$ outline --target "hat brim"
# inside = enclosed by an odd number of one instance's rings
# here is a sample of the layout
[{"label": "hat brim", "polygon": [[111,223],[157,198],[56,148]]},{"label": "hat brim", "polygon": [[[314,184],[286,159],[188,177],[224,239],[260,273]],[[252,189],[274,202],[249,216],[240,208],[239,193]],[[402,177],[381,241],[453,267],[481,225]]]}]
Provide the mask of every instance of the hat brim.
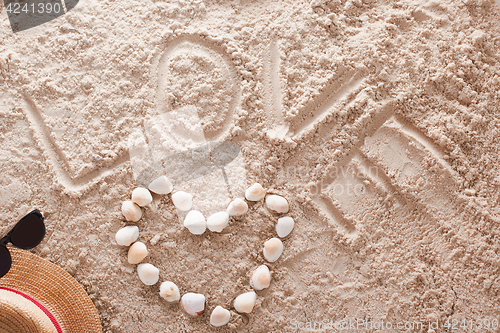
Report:
[{"label": "hat brim", "polygon": [[9,247],[12,258],[12,265],[10,270],[4,277],[0,278],[0,287],[16,290],[31,297],[49,310],[62,328],[63,332],[80,333],[102,333],[102,328],[96,308],[83,288],[71,275],[58,266],[44,259],[29,252],[15,248]]}]

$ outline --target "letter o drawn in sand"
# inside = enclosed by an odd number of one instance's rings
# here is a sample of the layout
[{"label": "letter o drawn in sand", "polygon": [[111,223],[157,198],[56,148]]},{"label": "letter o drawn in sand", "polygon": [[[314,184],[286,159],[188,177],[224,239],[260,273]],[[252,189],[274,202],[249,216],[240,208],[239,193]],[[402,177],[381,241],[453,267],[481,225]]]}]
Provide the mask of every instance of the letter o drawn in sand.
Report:
[{"label": "letter o drawn in sand", "polygon": [[155,101],[159,114],[171,114],[173,119],[178,118],[188,108],[195,107],[203,133],[195,126],[186,127],[182,126],[172,129],[177,137],[195,141],[201,135],[205,141],[219,141],[230,128],[234,112],[239,104],[241,92],[236,72],[222,47],[214,43],[196,36],[184,36],[177,40],[169,42],[159,57],[154,78],[157,88],[155,96]]}]

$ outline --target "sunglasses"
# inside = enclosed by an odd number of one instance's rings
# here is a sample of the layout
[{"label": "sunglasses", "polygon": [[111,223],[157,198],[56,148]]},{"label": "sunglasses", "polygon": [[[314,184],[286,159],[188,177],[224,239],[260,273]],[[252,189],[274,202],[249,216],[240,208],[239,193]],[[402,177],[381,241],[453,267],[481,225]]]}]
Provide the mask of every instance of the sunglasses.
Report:
[{"label": "sunglasses", "polygon": [[17,247],[25,250],[33,248],[39,244],[43,239],[45,235],[45,228],[44,219],[41,213],[36,209],[26,215],[18,222],[16,224],[7,235],[0,240],[0,277],[3,277],[11,269],[12,259],[10,253],[6,245],[10,243]]}]

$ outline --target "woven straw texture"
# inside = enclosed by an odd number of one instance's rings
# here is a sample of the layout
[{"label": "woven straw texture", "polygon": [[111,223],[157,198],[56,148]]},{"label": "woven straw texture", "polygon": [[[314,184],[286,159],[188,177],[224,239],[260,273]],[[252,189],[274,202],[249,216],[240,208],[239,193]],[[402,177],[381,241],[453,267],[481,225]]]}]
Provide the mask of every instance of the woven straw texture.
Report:
[{"label": "woven straw texture", "polygon": [[94,305],[80,284],[70,275],[60,267],[29,252],[15,248],[9,247],[12,258],[12,266],[10,270],[4,277],[0,278],[0,287],[4,287],[13,289],[22,292],[36,300],[48,309],[53,315],[65,333],[102,333],[102,329],[98,315]]},{"label": "woven straw texture", "polygon": [[36,305],[22,296],[6,290],[0,290],[0,333],[17,333],[21,332],[26,333],[57,333],[57,330],[45,313]]}]

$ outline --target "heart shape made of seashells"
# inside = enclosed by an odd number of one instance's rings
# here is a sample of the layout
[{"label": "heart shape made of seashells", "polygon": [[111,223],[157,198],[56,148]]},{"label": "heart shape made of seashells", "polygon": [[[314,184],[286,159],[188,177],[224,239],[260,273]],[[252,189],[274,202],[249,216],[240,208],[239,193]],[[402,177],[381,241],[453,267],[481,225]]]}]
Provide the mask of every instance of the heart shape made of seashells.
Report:
[{"label": "heart shape made of seashells", "polygon": [[[228,225],[231,216],[241,216],[248,212],[248,205],[246,201],[259,201],[265,199],[265,204],[269,211],[279,214],[286,214],[289,210],[288,201],[284,197],[274,194],[267,194],[264,188],[260,184],[256,183],[245,190],[245,198],[237,198],[230,202],[226,210],[212,214],[207,220],[198,210],[192,210],[193,200],[192,195],[183,191],[176,191],[171,196],[174,206],[181,211],[188,211],[183,224],[192,234],[199,235],[204,234],[207,228],[212,232],[220,233]],[[160,270],[150,263],[141,263],[147,256],[149,252],[145,244],[139,241],[139,228],[135,226],[126,226],[117,231],[115,238],[117,243],[122,246],[130,246],[128,252],[128,263],[133,264],[138,264],[137,269],[140,280],[146,285],[155,285],[159,280]],[[151,192],[162,195],[170,194],[175,189],[167,176],[160,176],[149,184],[148,188],[140,187],[133,190],[131,199],[122,203],[122,214],[128,222],[138,222],[142,216],[142,208],[153,202]],[[168,302],[180,302],[184,310],[191,316],[200,316],[205,310],[206,296],[200,293],[189,292],[182,295],[177,285],[171,281],[164,281],[160,286],[159,295]],[[294,227],[294,221],[292,217],[284,216],[279,218],[275,228],[278,236],[265,241],[262,252],[265,260],[271,263],[277,261],[285,249],[280,238],[286,238],[292,231]],[[261,265],[254,270],[249,283],[252,288],[258,291],[269,287],[271,283],[271,273],[267,265]],[[234,300],[233,305],[235,310],[240,313],[251,313],[258,297],[254,290],[238,295]],[[210,323],[216,327],[226,325],[231,320],[231,312],[219,305],[213,309],[210,318]]]}]

